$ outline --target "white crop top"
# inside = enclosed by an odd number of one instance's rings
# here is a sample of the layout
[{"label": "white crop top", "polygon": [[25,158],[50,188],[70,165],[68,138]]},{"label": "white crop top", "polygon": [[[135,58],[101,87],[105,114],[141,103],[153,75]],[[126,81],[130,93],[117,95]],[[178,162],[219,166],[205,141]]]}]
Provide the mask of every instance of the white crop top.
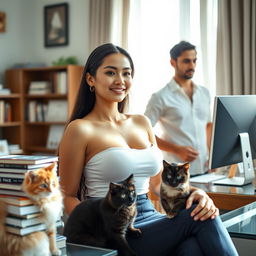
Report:
[{"label": "white crop top", "polygon": [[154,176],[161,170],[163,157],[161,152],[155,145],[144,149],[137,149],[114,147],[109,148],[98,153],[91,158],[86,165],[84,170],[85,178],[85,182],[87,189],[87,196],[94,197],[104,197],[108,191],[110,182],[118,182],[124,180],[130,176],[130,174],[134,174],[136,190],[138,195],[147,193],[149,189],[149,180],[151,176]]}]

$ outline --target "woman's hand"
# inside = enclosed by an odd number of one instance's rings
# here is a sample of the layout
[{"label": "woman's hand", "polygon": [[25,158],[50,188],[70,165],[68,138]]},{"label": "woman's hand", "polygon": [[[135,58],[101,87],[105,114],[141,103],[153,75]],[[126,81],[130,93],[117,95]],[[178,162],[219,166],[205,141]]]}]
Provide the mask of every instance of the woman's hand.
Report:
[{"label": "woman's hand", "polygon": [[186,205],[186,209],[189,209],[192,205],[193,202],[198,202],[198,204],[195,209],[191,212],[191,216],[194,217],[194,221],[199,220],[203,221],[209,218],[213,219],[217,216],[219,215],[219,210],[214,204],[212,200],[203,190],[199,189],[194,189],[187,200]]}]

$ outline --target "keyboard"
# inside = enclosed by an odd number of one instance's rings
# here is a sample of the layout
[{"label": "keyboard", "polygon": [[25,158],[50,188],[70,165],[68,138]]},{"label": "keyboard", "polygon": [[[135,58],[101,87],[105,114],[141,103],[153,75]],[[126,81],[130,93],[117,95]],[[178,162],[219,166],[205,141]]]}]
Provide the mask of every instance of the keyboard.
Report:
[{"label": "keyboard", "polygon": [[210,173],[206,174],[200,175],[193,177],[190,178],[190,182],[199,183],[208,183],[218,180],[226,178],[226,176],[224,175],[212,173]]},{"label": "keyboard", "polygon": [[214,182],[215,185],[225,185],[238,186],[242,186],[246,184],[250,183],[252,182],[244,182],[245,178],[243,177],[235,177],[231,178],[227,178],[219,180]]}]

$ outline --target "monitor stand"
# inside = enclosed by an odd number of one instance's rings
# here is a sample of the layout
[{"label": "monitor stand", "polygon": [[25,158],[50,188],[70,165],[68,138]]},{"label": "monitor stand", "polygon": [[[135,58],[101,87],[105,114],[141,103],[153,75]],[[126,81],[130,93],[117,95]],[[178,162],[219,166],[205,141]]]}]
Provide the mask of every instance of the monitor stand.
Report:
[{"label": "monitor stand", "polygon": [[248,133],[241,133],[239,134],[240,138],[240,141],[242,153],[243,165],[243,176],[239,177],[234,177],[222,179],[215,182],[214,183],[214,184],[219,185],[226,185],[241,186],[252,183],[253,179],[254,181],[255,176],[252,158],[250,143]]}]

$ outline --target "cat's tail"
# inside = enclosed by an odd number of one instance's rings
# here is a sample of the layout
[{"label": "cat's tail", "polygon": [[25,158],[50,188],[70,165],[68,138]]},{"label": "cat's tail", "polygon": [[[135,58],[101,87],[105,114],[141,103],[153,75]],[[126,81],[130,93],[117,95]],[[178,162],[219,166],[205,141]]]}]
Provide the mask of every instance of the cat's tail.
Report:
[{"label": "cat's tail", "polygon": [[7,207],[6,203],[2,200],[0,200],[0,237],[2,237],[5,233],[6,232],[5,229],[5,221],[7,213]]}]

